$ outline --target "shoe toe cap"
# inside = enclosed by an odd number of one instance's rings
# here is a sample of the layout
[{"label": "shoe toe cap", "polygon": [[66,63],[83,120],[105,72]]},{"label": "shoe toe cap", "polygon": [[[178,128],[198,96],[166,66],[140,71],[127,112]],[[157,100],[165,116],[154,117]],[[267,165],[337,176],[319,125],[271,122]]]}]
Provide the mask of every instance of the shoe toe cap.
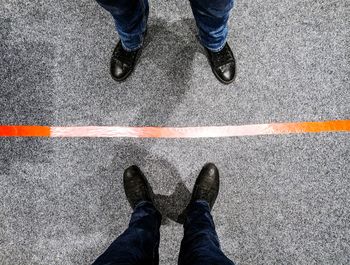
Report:
[{"label": "shoe toe cap", "polygon": [[235,74],[235,66],[232,62],[231,64],[227,65],[221,69],[220,69],[219,73],[218,73],[221,78],[224,82],[230,82],[234,80]]},{"label": "shoe toe cap", "polygon": [[203,168],[202,170],[207,174],[205,175],[211,176],[209,177],[214,178],[218,177],[219,173],[218,168],[214,165],[216,164],[211,163],[207,163]]},{"label": "shoe toe cap", "polygon": [[111,65],[111,69],[110,67],[112,77],[116,79],[122,79],[128,74],[130,70],[128,66],[122,63],[118,62],[112,62]]},{"label": "shoe toe cap", "polygon": [[135,165],[133,165],[131,166],[124,171],[124,180],[133,178],[136,174],[137,175],[141,174],[141,170]]}]

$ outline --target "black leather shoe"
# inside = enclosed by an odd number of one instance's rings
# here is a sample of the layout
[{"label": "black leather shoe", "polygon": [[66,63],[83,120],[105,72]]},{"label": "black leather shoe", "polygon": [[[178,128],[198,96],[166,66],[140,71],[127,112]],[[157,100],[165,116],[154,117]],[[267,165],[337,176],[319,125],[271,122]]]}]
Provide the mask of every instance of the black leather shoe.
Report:
[{"label": "black leather shoe", "polygon": [[125,50],[122,46],[121,41],[119,41],[114,50],[112,56],[110,63],[110,71],[112,78],[116,81],[122,81],[126,79],[131,74],[135,67],[138,58],[141,53],[142,48],[139,49],[134,51],[129,52]]},{"label": "black leather shoe", "polygon": [[146,178],[142,172],[138,167],[134,165],[126,169],[123,176],[124,188],[126,196],[133,210],[137,204],[142,201],[147,201],[153,203],[153,192]]},{"label": "black leather shoe", "polygon": [[226,43],[222,50],[218,52],[213,52],[209,50],[206,48],[207,53],[208,55],[208,59],[210,63],[212,70],[214,74],[220,82],[225,83],[223,84],[228,84],[234,81],[235,76],[236,72],[235,59],[231,49],[227,43]]},{"label": "black leather shoe", "polygon": [[219,190],[219,173],[217,168],[214,164],[210,163],[207,163],[202,169],[199,175],[196,180],[193,190],[191,199],[191,203],[197,200],[204,200],[208,202],[211,210],[213,206],[217,197]]}]

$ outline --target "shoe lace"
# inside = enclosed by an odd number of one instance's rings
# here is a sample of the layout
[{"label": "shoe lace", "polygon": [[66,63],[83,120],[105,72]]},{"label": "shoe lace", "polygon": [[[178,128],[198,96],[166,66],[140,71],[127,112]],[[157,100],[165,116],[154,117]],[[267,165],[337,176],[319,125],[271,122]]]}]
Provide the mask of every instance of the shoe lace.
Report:
[{"label": "shoe lace", "polygon": [[218,52],[213,52],[212,55],[212,60],[213,62],[215,67],[219,67],[227,64],[233,61],[232,53],[231,52],[227,44],[226,44],[223,49]]},{"label": "shoe lace", "polygon": [[134,62],[135,58],[137,55],[137,51],[132,51],[130,52],[125,50],[121,47],[117,49],[116,49],[113,54],[113,59],[116,60],[117,60],[125,64],[130,65]]}]

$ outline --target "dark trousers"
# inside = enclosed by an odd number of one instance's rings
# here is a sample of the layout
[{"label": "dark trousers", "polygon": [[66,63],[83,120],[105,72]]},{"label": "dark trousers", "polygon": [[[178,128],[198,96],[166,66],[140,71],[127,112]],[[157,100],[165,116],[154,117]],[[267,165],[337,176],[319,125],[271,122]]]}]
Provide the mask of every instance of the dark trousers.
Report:
[{"label": "dark trousers", "polygon": [[[126,231],[117,238],[110,246],[92,265],[157,265],[159,262],[159,252],[158,252],[160,236],[159,230],[161,222],[161,215],[151,203],[147,202],[142,202],[134,209],[129,226]],[[178,262],[179,265],[234,265],[234,263],[226,257],[220,248],[218,237],[216,233],[214,223],[209,208],[208,203],[204,201],[196,201],[190,207],[184,225],[184,237],[181,243],[181,247]]]},{"label": "dark trousers", "polygon": [[[117,31],[125,50],[131,51],[140,48],[142,45],[144,33],[146,30],[149,11],[149,5],[148,0],[95,0],[104,8],[110,12],[114,19]],[[189,0],[199,32],[199,38],[202,45],[212,51],[219,51],[224,47],[228,33],[228,25],[229,14],[234,4],[234,0]]]}]

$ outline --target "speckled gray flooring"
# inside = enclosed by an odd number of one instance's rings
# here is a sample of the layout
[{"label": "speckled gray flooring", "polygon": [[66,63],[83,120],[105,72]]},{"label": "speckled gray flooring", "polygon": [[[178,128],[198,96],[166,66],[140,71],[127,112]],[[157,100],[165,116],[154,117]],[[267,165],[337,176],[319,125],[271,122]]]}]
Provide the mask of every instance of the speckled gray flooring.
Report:
[{"label": "speckled gray flooring", "polygon": [[[345,0],[336,1],[238,0],[231,18],[229,41],[237,58],[238,74],[236,82],[230,86],[221,85],[212,74],[202,49],[196,39],[196,31],[188,1],[152,1],[148,36],[143,54],[133,75],[124,84],[115,83],[108,75],[108,61],[117,39],[111,17],[93,1],[36,1],[0,0],[0,124],[76,125],[171,126],[226,125],[294,121],[313,121],[333,119],[350,119],[349,3]],[[178,213],[185,205],[196,176],[205,161],[215,162],[221,172],[221,192],[213,213],[224,253],[238,264],[350,264],[350,136],[346,133],[324,134],[271,136],[212,139],[147,140],[137,139],[0,139],[0,264],[66,264],[89,264],[125,229],[131,212],[122,189],[121,176],[127,166],[136,163],[144,170],[154,188],[160,208],[167,217],[161,229],[160,264],[176,264],[183,227],[174,221]]]}]

